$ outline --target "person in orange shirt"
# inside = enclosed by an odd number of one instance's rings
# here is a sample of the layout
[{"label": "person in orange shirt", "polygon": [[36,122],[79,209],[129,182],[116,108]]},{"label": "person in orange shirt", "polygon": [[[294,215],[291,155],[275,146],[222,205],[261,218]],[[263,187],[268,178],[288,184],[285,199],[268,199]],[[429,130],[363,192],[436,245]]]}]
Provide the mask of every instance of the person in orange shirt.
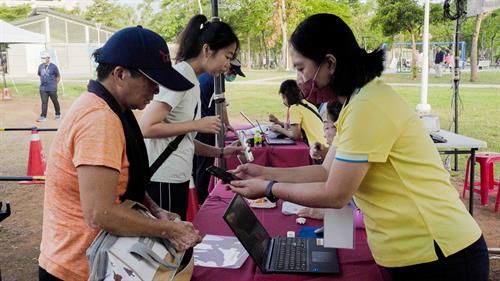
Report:
[{"label": "person in orange shirt", "polygon": [[[51,146],[46,174],[42,237],[39,261],[39,280],[88,280],[89,267],[85,252],[101,229],[120,236],[147,236],[168,238],[178,250],[185,250],[200,242],[201,238],[191,223],[176,221],[177,216],[158,207],[145,192],[145,186],[150,180],[149,163],[141,132],[131,109],[143,109],[158,92],[159,85],[177,91],[185,91],[194,85],[172,68],[168,48],[163,38],[150,30],[138,26],[122,29],[109,38],[105,45],[93,53],[97,64],[97,81],[90,80],[86,91],[74,103],[60,126]],[[125,200],[131,200],[139,202],[146,206],[157,219],[148,218],[119,203]]]}]

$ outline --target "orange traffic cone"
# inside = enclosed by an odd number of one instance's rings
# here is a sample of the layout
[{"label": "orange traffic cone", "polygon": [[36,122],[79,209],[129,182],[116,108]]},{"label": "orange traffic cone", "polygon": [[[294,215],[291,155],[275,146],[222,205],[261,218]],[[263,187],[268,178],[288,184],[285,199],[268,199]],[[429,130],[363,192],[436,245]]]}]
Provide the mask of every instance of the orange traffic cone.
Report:
[{"label": "orange traffic cone", "polygon": [[7,100],[12,99],[11,90],[10,88],[3,88],[2,91],[2,99],[3,99]]},{"label": "orange traffic cone", "polygon": [[199,205],[197,195],[196,189],[194,184],[194,180],[191,178],[189,187],[188,198],[188,207],[186,217],[187,221],[188,221],[192,222],[199,209]]},{"label": "orange traffic cone", "polygon": [[[27,171],[27,175],[35,177],[45,176],[45,158],[43,154],[42,146],[38,131],[36,127],[33,127],[32,130],[30,145],[29,157]],[[46,182],[39,180],[34,180],[28,181],[20,181],[19,184],[43,184]]]}]

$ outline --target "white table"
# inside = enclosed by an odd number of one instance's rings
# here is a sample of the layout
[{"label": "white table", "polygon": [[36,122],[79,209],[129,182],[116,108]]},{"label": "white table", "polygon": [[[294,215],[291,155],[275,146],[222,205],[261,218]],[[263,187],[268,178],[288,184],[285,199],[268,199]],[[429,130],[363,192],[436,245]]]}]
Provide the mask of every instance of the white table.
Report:
[{"label": "white table", "polygon": [[[434,143],[440,153],[445,154],[470,154],[471,161],[470,162],[470,182],[469,205],[469,211],[472,216],[473,214],[473,205],[474,183],[475,158],[475,154],[478,149],[487,147],[487,143],[485,141],[479,140],[444,130],[441,130],[437,133],[448,141],[445,143]],[[455,171],[457,168],[455,166]]]}]

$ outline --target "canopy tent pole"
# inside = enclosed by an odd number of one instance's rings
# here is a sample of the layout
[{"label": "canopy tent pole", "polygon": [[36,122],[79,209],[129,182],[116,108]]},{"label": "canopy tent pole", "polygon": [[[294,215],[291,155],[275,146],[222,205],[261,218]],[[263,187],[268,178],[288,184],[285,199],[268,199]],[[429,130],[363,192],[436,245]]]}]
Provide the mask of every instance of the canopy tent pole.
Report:
[{"label": "canopy tent pole", "polygon": [[[453,85],[453,95],[452,102],[454,110],[453,120],[454,128],[454,133],[458,134],[458,112],[459,90],[460,75],[459,54],[459,47],[461,28],[461,22],[465,17],[466,13],[465,8],[465,0],[455,0],[456,10],[454,16],[450,12],[450,0],[445,0],[444,7],[444,16],[452,20],[456,20],[456,25],[454,45],[454,62]],[[458,171],[458,155],[456,152],[454,155],[454,169],[452,170]]]},{"label": "canopy tent pole", "polygon": [[[221,129],[217,135],[216,133],[216,146],[219,148],[224,148],[225,128],[224,119],[225,101],[224,90],[223,92],[224,86],[224,82],[223,75],[218,75],[214,77],[214,92],[215,114],[220,117],[221,123]],[[218,0],[211,0],[212,8],[212,22],[216,22],[220,21],[218,14]],[[226,163],[224,158],[220,158],[218,163],[220,168],[226,169]]]}]

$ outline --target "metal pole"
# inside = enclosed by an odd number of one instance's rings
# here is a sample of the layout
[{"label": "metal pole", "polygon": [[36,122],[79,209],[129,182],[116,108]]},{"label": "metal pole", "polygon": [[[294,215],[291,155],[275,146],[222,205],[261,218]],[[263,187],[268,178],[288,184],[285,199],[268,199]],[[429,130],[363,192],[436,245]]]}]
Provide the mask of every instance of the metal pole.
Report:
[{"label": "metal pole", "polygon": [[[225,99],[223,90],[224,81],[222,75],[218,75],[214,77],[214,96],[215,110],[215,114],[220,117],[221,121],[221,129],[217,135],[216,133],[216,146],[219,148],[224,148],[225,129],[224,125],[224,121]],[[220,20],[218,16],[218,0],[211,0],[212,8],[212,22],[219,22]],[[225,159],[221,158],[219,161],[219,167],[226,169]]]},{"label": "metal pole", "polygon": [[428,96],[428,67],[429,63],[428,59],[429,53],[429,0],[425,0],[424,19],[423,44],[423,56],[421,78],[420,101],[421,102],[417,105],[416,110],[420,113],[428,113],[431,111],[431,107],[427,100]]},{"label": "metal pole", "polygon": [[[458,134],[458,106],[459,92],[460,70],[459,49],[458,45],[460,40],[461,18],[462,17],[458,17],[456,21],[455,46],[454,44],[454,74],[453,78],[454,84],[454,91],[453,95],[454,105],[454,133]],[[454,170],[457,171],[458,169],[458,155],[456,152],[454,155]]]}]

